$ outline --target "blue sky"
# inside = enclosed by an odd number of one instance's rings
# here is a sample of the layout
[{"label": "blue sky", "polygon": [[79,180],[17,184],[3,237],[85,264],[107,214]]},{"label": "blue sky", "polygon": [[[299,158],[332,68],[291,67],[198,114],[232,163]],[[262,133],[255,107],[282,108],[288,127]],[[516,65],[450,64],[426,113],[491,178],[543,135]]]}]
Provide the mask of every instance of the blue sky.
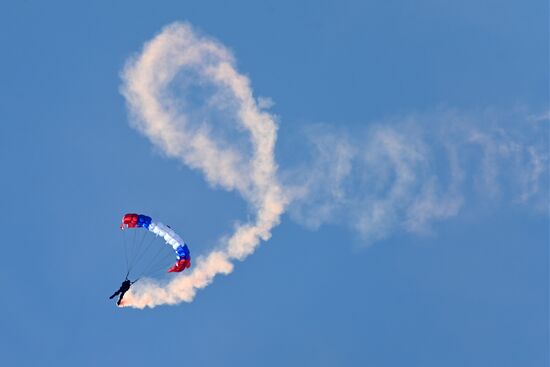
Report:
[{"label": "blue sky", "polygon": [[[83,4],[27,1],[0,5],[1,43],[0,108],[3,113],[0,146],[4,173],[0,193],[4,229],[0,274],[4,295],[0,313],[0,364],[17,366],[44,365],[156,365],[179,363],[202,366],[403,366],[548,366],[548,233],[548,2],[437,2],[433,1],[327,2],[164,2],[160,4],[129,2]],[[257,215],[256,194],[204,176],[205,169],[191,169],[182,152],[171,153],[140,128],[151,122],[131,114],[123,93],[125,81],[121,74],[130,56],[139,57],[144,44],[175,21],[187,21],[193,32],[233,54],[235,70],[249,79],[256,105],[278,125],[273,158],[278,170],[267,183],[282,186],[287,202],[269,240],[243,261],[235,260],[233,272],[198,292],[193,302],[139,309],[120,309],[107,299],[125,275],[119,220],[123,212],[145,212],[177,229],[197,258],[223,247],[239,223],[253,223]],[[181,69],[169,95],[178,105],[175,117],[211,118],[213,135],[233,148],[244,161],[250,155],[247,131],[233,129],[239,117],[223,118],[224,108],[206,109],[199,99],[180,100],[193,90],[177,86],[187,75]],[[238,179],[247,182],[249,170],[236,170]],[[264,108],[258,97],[271,98],[273,106]]]}]

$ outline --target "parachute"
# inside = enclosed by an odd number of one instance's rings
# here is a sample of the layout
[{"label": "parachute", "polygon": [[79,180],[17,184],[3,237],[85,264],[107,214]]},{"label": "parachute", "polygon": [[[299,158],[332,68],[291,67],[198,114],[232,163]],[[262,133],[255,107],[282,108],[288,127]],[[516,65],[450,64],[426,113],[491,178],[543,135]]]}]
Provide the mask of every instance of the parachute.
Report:
[{"label": "parachute", "polygon": [[[159,222],[154,222],[151,217],[141,214],[128,213],[123,216],[120,229],[124,231],[131,229],[143,229],[155,235],[155,236],[144,249],[143,244],[147,232],[143,234],[140,242],[136,244],[136,238],[134,233],[134,241],[130,246],[134,251],[134,255],[129,264],[127,255],[128,249],[125,239],[125,247],[126,259],[129,273],[135,262],[140,260],[144,256],[151,247],[154,242],[154,238],[161,237],[171,247],[176,258],[176,262],[172,267],[168,269],[168,272],[180,272],[191,266],[191,260],[190,251],[186,243],[170,227]],[[154,263],[162,249],[159,249],[156,254],[149,262]],[[151,270],[150,264],[145,268]],[[148,275],[145,269],[143,275]]]}]

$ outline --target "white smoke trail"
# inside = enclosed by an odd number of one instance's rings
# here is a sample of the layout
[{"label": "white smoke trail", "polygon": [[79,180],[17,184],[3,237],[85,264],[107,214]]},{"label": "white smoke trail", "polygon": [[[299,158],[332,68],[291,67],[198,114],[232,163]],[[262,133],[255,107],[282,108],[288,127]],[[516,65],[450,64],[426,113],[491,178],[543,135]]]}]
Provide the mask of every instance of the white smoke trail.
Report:
[{"label": "white smoke trail", "polygon": [[[124,299],[124,305],[138,308],[192,301],[198,289],[206,287],[217,274],[228,274],[233,270],[232,260],[241,260],[253,253],[259,242],[270,238],[272,228],[277,225],[288,201],[277,178],[277,168],[274,157],[274,149],[277,132],[277,125],[273,116],[262,110],[262,104],[254,99],[248,78],[236,71],[234,57],[223,45],[196,32],[188,23],[174,23],[164,28],[158,35],[145,45],[142,53],[128,62],[124,70],[122,91],[132,115],[134,127],[149,138],[154,145],[169,156],[176,158],[192,168],[201,170],[211,184],[238,191],[255,211],[255,219],[251,222],[238,226],[233,234],[221,244],[221,248],[195,261],[192,272],[180,275],[167,284],[161,285],[151,280],[136,284]],[[249,139],[242,140],[243,131],[248,133]]]},{"label": "white smoke trail", "polygon": [[309,126],[303,139],[310,145],[304,148],[311,157],[288,173],[287,185],[294,188],[293,200],[288,209],[293,219],[314,229],[328,222],[348,226],[360,235],[362,243],[369,244],[386,238],[398,231],[420,234],[432,234],[432,224],[456,216],[471,203],[478,205],[502,205],[501,199],[532,208],[541,213],[548,213],[549,152],[548,147],[549,120],[534,120],[523,110],[494,112],[490,111],[469,113],[443,109],[434,112],[397,118],[370,125],[366,128],[357,128],[353,132],[326,125]]},{"label": "white smoke trail", "polygon": [[351,133],[322,125],[310,129],[302,144],[312,156],[293,170],[287,170],[284,188],[278,179],[274,152],[277,130],[275,118],[263,109],[272,105],[269,99],[253,97],[249,79],[237,72],[233,56],[223,45],[197,33],[189,24],[173,23],[145,45],[141,54],[129,61],[123,73],[122,91],[132,114],[132,124],[164,153],[203,173],[210,184],[238,192],[255,212],[254,221],[238,226],[235,232],[205,257],[196,259],[190,273],[179,275],[167,285],[148,280],[137,283],[124,298],[124,305],[138,308],[192,301],[197,291],[211,283],[217,274],[229,274],[233,269],[233,261],[243,259],[252,253],[262,240],[267,240],[288,206],[293,219],[315,228],[325,223],[345,224],[357,231],[367,243],[385,238],[398,229],[414,233],[430,233],[432,223],[457,216],[467,200],[476,201],[497,198],[504,193],[518,202],[538,206],[545,214],[548,209],[548,114],[526,117],[524,111],[507,117],[484,114],[474,116],[452,111],[438,111],[430,115],[413,115],[369,125],[365,129]]}]

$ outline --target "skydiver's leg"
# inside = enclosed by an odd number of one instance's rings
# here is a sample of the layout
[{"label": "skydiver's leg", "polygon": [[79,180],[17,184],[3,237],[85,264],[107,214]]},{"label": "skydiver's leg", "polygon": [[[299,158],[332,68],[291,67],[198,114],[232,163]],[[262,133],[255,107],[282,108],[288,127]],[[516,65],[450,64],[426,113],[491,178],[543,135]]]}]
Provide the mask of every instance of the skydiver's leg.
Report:
[{"label": "skydiver's leg", "polygon": [[127,292],[121,292],[119,298],[117,302],[117,305],[121,305],[120,304],[124,296],[124,294]]},{"label": "skydiver's leg", "polygon": [[114,294],[109,297],[109,299],[112,299],[119,294],[120,294],[120,290],[117,290]]}]

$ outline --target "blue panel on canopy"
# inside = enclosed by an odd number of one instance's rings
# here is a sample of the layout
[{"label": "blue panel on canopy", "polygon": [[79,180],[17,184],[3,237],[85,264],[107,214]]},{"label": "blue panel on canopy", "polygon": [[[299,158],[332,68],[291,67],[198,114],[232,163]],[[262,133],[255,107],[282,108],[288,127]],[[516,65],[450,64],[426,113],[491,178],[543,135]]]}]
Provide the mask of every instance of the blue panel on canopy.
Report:
[{"label": "blue panel on canopy", "polygon": [[187,248],[187,244],[182,245],[184,246],[178,246],[175,251],[176,251],[178,259],[182,258],[185,259],[189,259],[190,257],[190,252],[188,246]]},{"label": "blue panel on canopy", "polygon": [[148,216],[140,214],[138,217],[137,225],[138,227],[142,227],[148,229],[152,221],[152,218]]}]

